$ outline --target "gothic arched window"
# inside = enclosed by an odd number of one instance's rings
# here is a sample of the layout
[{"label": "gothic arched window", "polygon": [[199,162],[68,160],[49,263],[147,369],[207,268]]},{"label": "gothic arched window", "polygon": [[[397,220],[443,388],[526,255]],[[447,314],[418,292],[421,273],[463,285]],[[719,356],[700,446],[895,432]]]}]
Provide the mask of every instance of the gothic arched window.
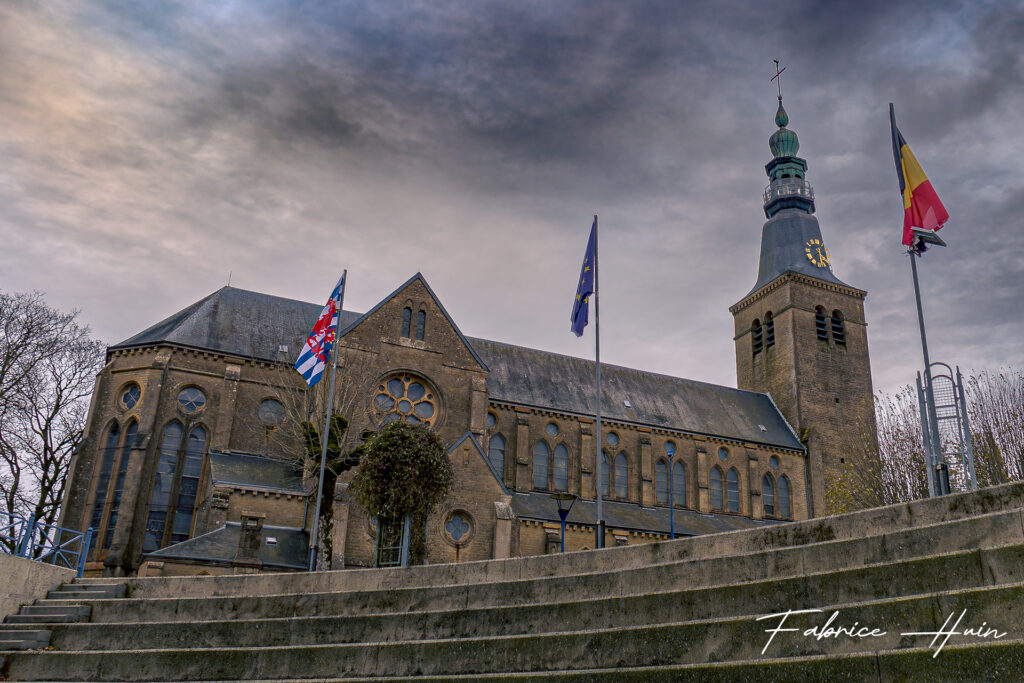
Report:
[{"label": "gothic arched window", "polygon": [[426,314],[425,310],[420,309],[417,314],[416,333],[416,339],[422,341],[424,340]]},{"label": "gothic arched window", "polygon": [[815,310],[815,324],[817,339],[828,341],[828,325],[824,308],[821,306],[817,306]]},{"label": "gothic arched window", "polygon": [[411,329],[411,320],[412,312],[410,307],[405,307],[403,310],[402,325],[401,338],[409,338]]},{"label": "gothic arched window", "polygon": [[538,441],[535,447],[533,459],[533,485],[535,489],[547,490],[549,486],[548,481],[550,450],[545,441]]},{"label": "gothic arched window", "polygon": [[107,549],[111,544],[117,518],[131,451],[138,431],[138,422],[132,421],[125,431],[125,436],[117,468],[117,475],[113,492],[109,516],[101,547]]},{"label": "gothic arched window", "polygon": [[778,516],[785,519],[791,519],[790,498],[790,488],[788,478],[784,475],[779,479],[778,486]]},{"label": "gothic arched window", "polygon": [[615,470],[614,474],[615,486],[615,496],[619,499],[624,499],[628,498],[628,461],[625,453],[620,452],[615,459]]},{"label": "gothic arched window", "polygon": [[553,487],[555,491],[568,491],[568,450],[564,444],[560,444],[554,449],[553,464]]},{"label": "gothic arched window", "polygon": [[168,545],[188,540],[191,536],[199,483],[208,432],[202,426],[195,426],[189,433],[187,439],[183,440],[184,430],[178,422],[172,422],[165,427],[151,496],[143,545],[144,552],[150,552]]},{"label": "gothic arched window", "polygon": [[762,490],[763,512],[764,516],[770,517],[775,515],[775,502],[774,487],[772,479],[769,474],[765,474],[762,483]]},{"label": "gothic arched window", "polygon": [[760,353],[763,347],[763,332],[760,320],[755,318],[752,324],[751,330],[752,332],[752,349],[754,355]]},{"label": "gothic arched window", "polygon": [[739,491],[739,478],[736,469],[732,468],[728,472],[726,480],[727,488],[727,493],[728,511],[736,513],[740,512]]},{"label": "gothic arched window", "polygon": [[152,552],[164,546],[165,528],[171,505],[171,498],[175,482],[175,477],[178,467],[178,455],[182,445],[183,429],[179,423],[173,421],[164,428],[156,472],[150,498],[143,547],[143,552]]},{"label": "gothic arched window", "polygon": [[764,344],[766,348],[774,346],[775,342],[774,323],[773,315],[770,311],[765,314],[764,331]]},{"label": "gothic arched window", "polygon": [[89,526],[98,532],[101,524],[111,473],[115,459],[120,432],[120,426],[114,421],[110,426],[105,444],[100,456],[100,463],[94,495],[92,512]]},{"label": "gothic arched window", "polygon": [[723,508],[723,488],[722,473],[718,466],[714,466],[710,473],[710,482],[709,486],[710,490],[711,504],[713,510],[721,511]]},{"label": "gothic arched window", "polygon": [[659,459],[655,466],[655,482],[656,502],[660,504],[668,504],[669,498],[668,464],[664,459]]},{"label": "gothic arched window", "polygon": [[685,507],[687,503],[686,484],[686,466],[681,462],[677,461],[673,464],[672,481],[672,491],[673,505],[678,506]]},{"label": "gothic arched window", "polygon": [[837,344],[845,345],[846,343],[843,317],[840,311],[835,310],[832,312],[831,321],[832,335],[833,341]]},{"label": "gothic arched window", "polygon": [[191,535],[192,525],[198,491],[198,484],[201,472],[203,456],[207,437],[206,430],[199,426],[195,426],[189,434],[181,468],[181,475],[178,481],[174,516],[170,539],[170,544],[178,543],[189,539]]},{"label": "gothic arched window", "polygon": [[502,435],[496,434],[490,439],[488,451],[488,460],[500,478],[503,478],[504,470],[506,441]]}]

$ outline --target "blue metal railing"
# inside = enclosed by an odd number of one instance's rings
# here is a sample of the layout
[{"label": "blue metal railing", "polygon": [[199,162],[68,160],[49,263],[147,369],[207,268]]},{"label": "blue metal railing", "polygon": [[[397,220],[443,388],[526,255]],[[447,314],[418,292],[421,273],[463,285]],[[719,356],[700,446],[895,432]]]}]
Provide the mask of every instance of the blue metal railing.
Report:
[{"label": "blue metal railing", "polygon": [[0,515],[0,552],[75,570],[80,578],[83,574],[87,555],[92,541],[93,529],[89,528],[85,533],[38,521],[31,515],[26,519],[18,515],[10,514]]}]

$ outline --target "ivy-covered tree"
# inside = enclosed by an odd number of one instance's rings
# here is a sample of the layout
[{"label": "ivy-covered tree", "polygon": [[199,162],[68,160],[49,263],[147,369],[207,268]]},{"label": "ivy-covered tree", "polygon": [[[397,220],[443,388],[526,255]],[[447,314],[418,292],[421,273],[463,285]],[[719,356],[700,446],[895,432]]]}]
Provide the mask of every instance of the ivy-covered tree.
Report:
[{"label": "ivy-covered tree", "polygon": [[389,529],[399,529],[407,516],[411,518],[409,564],[422,564],[426,556],[426,540],[425,535],[427,518],[450,493],[454,480],[453,470],[439,438],[425,427],[396,421],[383,425],[378,432],[371,434],[362,445],[362,456],[359,468],[351,482],[351,489],[359,503],[370,516],[378,519],[378,535]]}]

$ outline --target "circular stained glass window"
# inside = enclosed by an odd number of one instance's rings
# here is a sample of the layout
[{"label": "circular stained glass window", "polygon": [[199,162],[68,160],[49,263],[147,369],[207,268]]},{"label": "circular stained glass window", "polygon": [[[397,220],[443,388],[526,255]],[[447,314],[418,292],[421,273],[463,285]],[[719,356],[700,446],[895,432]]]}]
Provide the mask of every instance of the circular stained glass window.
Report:
[{"label": "circular stained glass window", "polygon": [[619,442],[619,438],[617,434],[613,432],[609,432],[606,437],[607,443],[612,446],[617,446]]},{"label": "circular stained glass window", "polygon": [[486,423],[487,427],[491,427],[495,426],[496,422],[496,418],[492,413],[488,413],[486,417]]},{"label": "circular stained glass window", "polygon": [[437,420],[437,400],[427,382],[413,375],[403,374],[388,379],[380,384],[372,401],[374,409],[381,423],[403,420],[413,424],[422,424],[430,428]]},{"label": "circular stained glass window", "polygon": [[462,510],[457,510],[449,514],[444,524],[444,530],[448,541],[457,545],[465,545],[472,538],[474,531],[474,527],[472,517],[466,512]]},{"label": "circular stained glass window", "polygon": [[258,416],[261,422],[266,426],[273,426],[283,422],[285,411],[284,405],[274,399],[266,399],[259,404],[258,411]]},{"label": "circular stained glass window", "polygon": [[187,387],[180,391],[177,398],[179,404],[186,413],[194,413],[202,409],[206,402],[205,394],[198,387]]},{"label": "circular stained glass window", "polygon": [[775,456],[771,456],[769,460],[769,466],[774,470],[778,470],[779,466],[779,459]]},{"label": "circular stained glass window", "polygon": [[141,395],[141,390],[139,386],[135,384],[130,384],[124,391],[121,396],[121,403],[125,409],[132,409],[137,403]]},{"label": "circular stained glass window", "polygon": [[545,428],[545,430],[548,435],[553,437],[559,435],[559,430],[558,426],[554,423],[548,423]]},{"label": "circular stained glass window", "polygon": [[720,460],[724,462],[728,460],[729,456],[729,450],[724,447],[720,447],[718,450],[718,456]]}]

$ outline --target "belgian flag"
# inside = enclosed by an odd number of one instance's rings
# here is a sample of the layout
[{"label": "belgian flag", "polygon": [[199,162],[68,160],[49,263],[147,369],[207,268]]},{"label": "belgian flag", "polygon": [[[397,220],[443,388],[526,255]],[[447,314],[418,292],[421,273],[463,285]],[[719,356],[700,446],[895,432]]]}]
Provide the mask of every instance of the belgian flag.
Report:
[{"label": "belgian flag", "polygon": [[896,125],[893,103],[890,103],[890,115],[894,158],[905,211],[902,244],[909,246],[913,245],[912,227],[939,230],[949,218],[948,213],[933,188],[930,182]]}]

